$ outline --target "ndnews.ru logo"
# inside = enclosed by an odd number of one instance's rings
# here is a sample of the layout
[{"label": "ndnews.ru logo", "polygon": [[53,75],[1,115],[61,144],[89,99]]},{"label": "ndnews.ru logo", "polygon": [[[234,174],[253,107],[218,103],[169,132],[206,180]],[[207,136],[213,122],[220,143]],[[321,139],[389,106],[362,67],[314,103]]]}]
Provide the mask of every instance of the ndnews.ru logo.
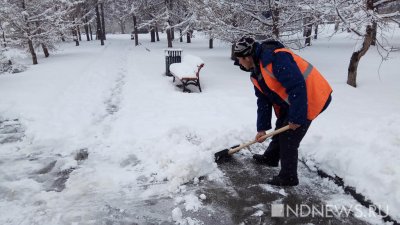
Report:
[{"label": "ndnews.ru logo", "polygon": [[383,208],[379,206],[370,206],[368,209],[361,205],[341,206],[325,204],[327,205],[318,205],[298,204],[294,205],[278,204],[271,204],[271,217],[297,217],[301,218],[308,217],[322,217],[326,218],[339,217],[347,217],[351,216],[359,218],[374,217],[383,217],[375,213],[378,211],[382,211],[389,215],[389,207]]}]

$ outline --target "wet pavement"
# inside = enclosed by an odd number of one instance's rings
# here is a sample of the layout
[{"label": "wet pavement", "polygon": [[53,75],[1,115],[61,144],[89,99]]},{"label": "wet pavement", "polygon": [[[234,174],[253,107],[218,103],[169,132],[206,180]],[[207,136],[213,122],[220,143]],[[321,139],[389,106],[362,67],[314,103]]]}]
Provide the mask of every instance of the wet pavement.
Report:
[{"label": "wet pavement", "polygon": [[[337,195],[344,195],[339,188],[335,187],[331,182],[319,178],[316,173],[311,171],[303,164],[299,162],[299,174],[300,184],[295,187],[288,187],[282,188],[276,187],[266,184],[267,180],[279,172],[279,168],[272,168],[254,163],[250,155],[243,157],[236,157],[226,162],[220,164],[219,167],[226,175],[226,185],[205,181],[201,188],[201,193],[205,193],[207,197],[205,204],[210,206],[217,212],[213,212],[209,218],[198,218],[206,224],[269,224],[274,225],[289,224],[300,224],[331,225],[342,224],[357,225],[370,224],[352,216],[346,216],[345,214],[321,213],[330,217],[322,216],[315,211],[314,215],[307,210],[307,206],[322,210],[324,206],[328,205],[327,200],[337,197]],[[272,217],[271,210],[272,204],[283,204],[285,208],[289,207],[295,210],[298,206],[297,217],[293,211],[285,211],[282,217]],[[302,206],[304,210],[302,218],[300,209]],[[351,198],[348,195],[343,197]]]}]

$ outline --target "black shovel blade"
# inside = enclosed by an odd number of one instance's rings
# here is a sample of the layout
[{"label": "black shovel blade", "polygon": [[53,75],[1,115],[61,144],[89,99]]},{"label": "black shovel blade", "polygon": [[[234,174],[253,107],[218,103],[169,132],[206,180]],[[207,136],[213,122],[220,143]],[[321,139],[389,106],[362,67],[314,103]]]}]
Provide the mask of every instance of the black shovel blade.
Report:
[{"label": "black shovel blade", "polygon": [[215,162],[221,162],[222,160],[227,158],[231,156],[228,154],[229,150],[230,149],[225,149],[223,150],[218,152],[214,154],[215,158]]},{"label": "black shovel blade", "polygon": [[217,163],[222,161],[231,157],[230,153],[229,155],[229,150],[237,147],[241,145],[236,145],[234,146],[229,149],[225,149],[214,154],[215,158],[215,162],[217,162]]}]

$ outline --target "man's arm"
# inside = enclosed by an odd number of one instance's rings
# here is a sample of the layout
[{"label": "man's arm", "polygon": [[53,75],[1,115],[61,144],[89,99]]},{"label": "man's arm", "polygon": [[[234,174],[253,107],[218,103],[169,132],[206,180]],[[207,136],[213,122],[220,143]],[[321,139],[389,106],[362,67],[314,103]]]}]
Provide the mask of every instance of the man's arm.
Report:
[{"label": "man's arm", "polygon": [[257,131],[259,132],[268,130],[272,128],[271,126],[272,110],[272,105],[267,97],[262,93],[255,87],[254,86],[255,92],[256,97],[257,95]]},{"label": "man's arm", "polygon": [[273,62],[273,72],[278,81],[285,87],[288,95],[288,99],[290,103],[289,109],[288,116],[289,123],[297,124],[301,125],[307,123],[307,113],[308,109],[307,104],[307,100],[306,83],[298,67],[293,58],[289,53],[284,52],[276,53]]}]

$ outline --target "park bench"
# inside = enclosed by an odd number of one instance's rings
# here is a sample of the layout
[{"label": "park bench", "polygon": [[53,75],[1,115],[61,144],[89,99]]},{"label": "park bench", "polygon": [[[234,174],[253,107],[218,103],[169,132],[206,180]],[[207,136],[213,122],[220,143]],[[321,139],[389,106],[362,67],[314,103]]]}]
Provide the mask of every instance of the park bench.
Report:
[{"label": "park bench", "polygon": [[192,92],[186,87],[189,85],[193,85],[198,87],[200,92],[201,92],[200,77],[199,78],[200,72],[200,71],[204,65],[204,63],[202,59],[196,56],[192,55],[185,55],[183,58],[181,63],[175,63],[171,64],[169,68],[170,72],[173,77],[173,82],[175,82],[175,79],[179,79],[182,84],[177,86],[179,86],[183,87],[183,92]]}]

